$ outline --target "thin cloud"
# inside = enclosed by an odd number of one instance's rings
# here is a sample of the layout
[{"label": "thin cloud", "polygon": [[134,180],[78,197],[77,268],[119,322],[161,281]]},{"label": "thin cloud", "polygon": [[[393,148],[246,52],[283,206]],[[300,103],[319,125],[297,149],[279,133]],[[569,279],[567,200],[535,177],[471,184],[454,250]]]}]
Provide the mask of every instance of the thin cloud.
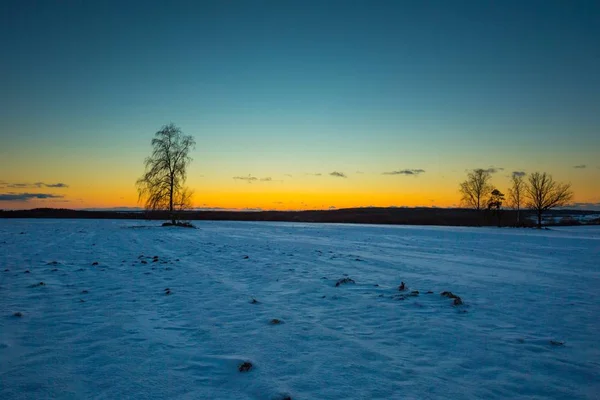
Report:
[{"label": "thin cloud", "polygon": [[572,167],[574,168],[577,169],[583,169],[587,168],[587,165],[583,164],[578,165]]},{"label": "thin cloud", "polygon": [[354,173],[359,174],[363,174],[365,173],[361,171],[357,171]]},{"label": "thin cloud", "polygon": [[484,171],[489,173],[492,174],[496,173],[500,171],[502,171],[505,169],[502,167],[498,167],[490,166],[489,168],[485,169],[483,169]]},{"label": "thin cloud", "polygon": [[291,178],[294,177],[290,174],[285,174],[283,175]]},{"label": "thin cloud", "polygon": [[527,174],[526,173],[525,171],[513,171],[512,174],[512,176],[523,177]]},{"label": "thin cloud", "polygon": [[235,180],[240,180],[245,181],[249,183],[251,183],[258,180],[258,178],[250,175],[246,176],[236,176],[232,178]]},{"label": "thin cloud", "polygon": [[0,194],[0,201],[27,201],[31,199],[58,199],[65,197],[61,195],[57,195],[42,193],[20,193],[8,192],[10,193]]},{"label": "thin cloud", "polygon": [[251,175],[247,175],[249,176],[236,176],[232,178],[235,180],[240,180],[245,181],[249,183],[252,183],[257,181],[264,182],[276,182],[270,177],[259,178]]},{"label": "thin cloud", "polygon": [[6,187],[13,188],[67,188],[70,186],[64,183],[46,183],[42,182],[30,183],[16,183],[8,184],[4,182],[1,183]]},{"label": "thin cloud", "polygon": [[335,171],[328,174],[331,176],[341,178],[347,178],[347,176],[342,172]]},{"label": "thin cloud", "polygon": [[322,173],[306,173],[306,175],[315,176],[322,176]]},{"label": "thin cloud", "polygon": [[384,172],[381,174],[386,175],[410,175],[417,176],[423,173],[425,173],[425,170],[421,169],[405,169],[401,170],[387,172]]}]

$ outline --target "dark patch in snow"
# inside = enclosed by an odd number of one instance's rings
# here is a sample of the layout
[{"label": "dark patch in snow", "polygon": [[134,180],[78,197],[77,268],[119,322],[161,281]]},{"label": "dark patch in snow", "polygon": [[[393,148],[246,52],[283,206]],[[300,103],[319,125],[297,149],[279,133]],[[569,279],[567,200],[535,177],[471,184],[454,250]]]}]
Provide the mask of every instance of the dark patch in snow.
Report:
[{"label": "dark patch in snow", "polygon": [[550,340],[550,344],[553,346],[564,346],[565,343],[562,341],[560,341]]},{"label": "dark patch in snow", "polygon": [[43,281],[35,284],[30,285],[31,288],[44,286],[46,285]]},{"label": "dark patch in snow", "polygon": [[401,282],[400,286],[398,288],[399,291],[404,291],[405,289],[405,283],[403,282]]},{"label": "dark patch in snow", "polygon": [[458,296],[449,291],[445,291],[441,293],[441,296],[447,297],[451,299],[453,299],[453,305],[458,306],[458,305],[462,305],[463,303],[462,299]]},{"label": "dark patch in snow", "polygon": [[338,287],[343,284],[354,284],[355,282],[354,280],[348,277],[340,279],[336,282],[335,286]]},{"label": "dark patch in snow", "polygon": [[253,367],[253,365],[251,362],[245,361],[247,362],[244,362],[238,366],[238,371],[241,372],[246,372],[250,371]]},{"label": "dark patch in snow", "polygon": [[29,270],[25,270],[24,272],[25,274],[29,274],[31,272]]},{"label": "dark patch in snow", "polygon": [[20,312],[16,312],[12,315],[15,317],[21,317],[24,315]]},{"label": "dark patch in snow", "polygon": [[98,262],[94,262],[93,261],[92,266],[97,266],[98,264]]},{"label": "dark patch in snow", "polygon": [[284,322],[280,320],[275,318],[276,319],[272,319],[269,323],[272,325],[278,325],[283,323]]},{"label": "dark patch in snow", "polygon": [[252,301],[251,299],[250,304],[259,304],[259,301],[254,298],[252,298]]}]

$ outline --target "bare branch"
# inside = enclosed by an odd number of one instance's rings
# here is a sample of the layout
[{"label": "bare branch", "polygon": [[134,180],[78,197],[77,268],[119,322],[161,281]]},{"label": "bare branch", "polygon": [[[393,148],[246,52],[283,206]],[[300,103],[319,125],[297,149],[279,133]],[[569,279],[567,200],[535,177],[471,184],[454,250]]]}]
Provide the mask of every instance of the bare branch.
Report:
[{"label": "bare branch", "polygon": [[476,169],[467,174],[467,180],[459,184],[459,190],[462,196],[461,201],[463,205],[477,210],[481,210],[485,204],[484,197],[488,195],[492,192],[493,188],[490,184],[491,176],[490,172],[482,169]]},{"label": "bare branch", "polygon": [[543,212],[556,207],[567,205],[573,196],[570,183],[559,183],[554,181],[551,175],[545,173],[535,172],[528,177],[529,184],[525,186],[525,192],[527,199],[527,206],[537,212],[538,218],[538,228],[541,228],[541,219]]}]

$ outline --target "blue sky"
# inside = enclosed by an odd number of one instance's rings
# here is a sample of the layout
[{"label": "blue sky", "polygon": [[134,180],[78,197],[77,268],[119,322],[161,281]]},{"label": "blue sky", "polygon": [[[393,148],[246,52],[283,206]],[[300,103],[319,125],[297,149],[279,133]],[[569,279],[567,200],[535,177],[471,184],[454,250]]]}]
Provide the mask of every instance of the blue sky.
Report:
[{"label": "blue sky", "polygon": [[[397,193],[443,192],[441,204],[450,205],[458,182],[470,168],[496,166],[511,170],[546,170],[558,178],[573,182],[579,201],[599,202],[600,111],[600,3],[592,1],[271,1],[158,2],[5,1],[0,34],[2,92],[0,96],[1,180],[13,182],[69,181],[73,195],[91,206],[97,205],[84,193],[116,191],[111,204],[130,205],[153,132],[172,120],[199,142],[190,172],[190,184],[207,197],[258,190],[275,197],[281,190],[302,194],[331,189],[348,194],[367,189],[378,194],[392,186]],[[343,170],[350,179],[324,183],[294,180],[278,188],[241,186],[231,177],[245,175],[278,177]],[[402,168],[421,168],[428,171],[417,180],[395,182],[381,173]],[[497,182],[498,187],[507,183],[504,175]]]}]

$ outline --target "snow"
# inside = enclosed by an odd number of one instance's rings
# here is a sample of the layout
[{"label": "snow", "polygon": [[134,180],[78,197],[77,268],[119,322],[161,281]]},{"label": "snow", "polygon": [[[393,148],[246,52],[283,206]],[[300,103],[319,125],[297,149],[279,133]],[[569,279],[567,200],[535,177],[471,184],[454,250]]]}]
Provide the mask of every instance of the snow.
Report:
[{"label": "snow", "polygon": [[[112,220],[0,220],[0,398],[282,399],[288,394],[292,399],[471,399],[540,398],[597,399],[600,395],[600,228],[574,227],[545,230],[276,223],[198,222],[199,229],[163,228],[157,222]],[[439,294],[448,290],[461,297],[465,305],[457,306]],[[248,372],[238,372],[238,366],[248,360],[254,367]],[[345,274],[356,282],[334,286]],[[400,281],[406,282],[407,290],[398,292]],[[405,296],[416,289],[419,296]],[[269,324],[276,317],[282,324]]]}]

